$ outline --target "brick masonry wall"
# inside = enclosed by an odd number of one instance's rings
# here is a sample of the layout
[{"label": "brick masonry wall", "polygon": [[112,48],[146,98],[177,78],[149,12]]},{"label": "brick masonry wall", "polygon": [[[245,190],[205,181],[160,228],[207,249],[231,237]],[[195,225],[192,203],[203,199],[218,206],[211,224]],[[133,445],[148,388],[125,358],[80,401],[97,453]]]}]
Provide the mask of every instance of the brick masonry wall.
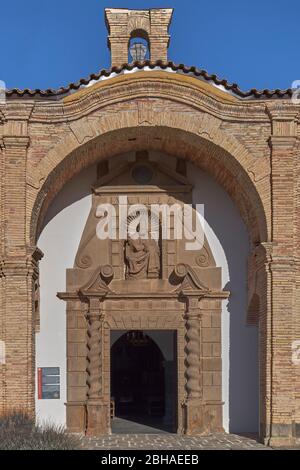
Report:
[{"label": "brick masonry wall", "polygon": [[[90,164],[123,152],[148,148],[163,151],[190,161],[212,174],[227,191],[237,206],[248,229],[253,248],[257,253],[256,275],[248,276],[257,283],[247,288],[259,296],[261,383],[261,437],[274,444],[293,443],[300,421],[299,388],[299,367],[292,363],[292,341],[299,340],[299,286],[300,281],[299,262],[300,231],[299,220],[299,108],[288,101],[240,101],[192,78],[164,72],[140,72],[101,83],[56,102],[19,99],[9,100],[6,106],[0,105],[6,120],[0,122],[1,242],[1,293],[0,334],[7,347],[6,366],[0,366],[0,410],[24,406],[31,414],[34,410],[34,319],[32,302],[34,278],[36,274],[34,247],[47,208],[59,190],[71,177]],[[204,380],[214,380],[208,373]],[[206,341],[208,351],[214,347]]]}]

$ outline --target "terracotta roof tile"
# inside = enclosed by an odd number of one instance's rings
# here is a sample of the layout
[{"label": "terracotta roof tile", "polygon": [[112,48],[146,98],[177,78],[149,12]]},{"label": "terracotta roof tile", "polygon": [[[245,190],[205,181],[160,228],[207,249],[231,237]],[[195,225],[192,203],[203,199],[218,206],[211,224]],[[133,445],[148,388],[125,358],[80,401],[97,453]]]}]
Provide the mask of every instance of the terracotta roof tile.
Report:
[{"label": "terracotta roof tile", "polygon": [[176,72],[180,72],[186,74],[192,74],[196,77],[199,77],[216,85],[222,85],[228,91],[241,98],[251,98],[258,99],[291,97],[294,91],[290,88],[281,90],[279,89],[271,90],[268,89],[260,90],[253,88],[247,91],[242,91],[236,83],[230,83],[225,79],[220,79],[214,74],[210,74],[205,70],[196,68],[195,66],[187,66],[183,64],[176,64],[172,62],[165,63],[161,61],[151,62],[148,60],[143,62],[136,62],[118,67],[113,67],[109,69],[103,69],[98,73],[92,74],[86,79],[80,79],[79,81],[57,89],[48,89],[44,90],[38,89],[31,90],[27,88],[23,90],[15,88],[6,91],[6,97],[33,97],[58,98],[61,96],[77,90],[95,80],[96,81],[103,77],[108,77],[113,73],[121,73],[125,71],[130,71],[135,68],[142,69],[145,67],[152,69],[158,67],[163,70],[169,68]]}]

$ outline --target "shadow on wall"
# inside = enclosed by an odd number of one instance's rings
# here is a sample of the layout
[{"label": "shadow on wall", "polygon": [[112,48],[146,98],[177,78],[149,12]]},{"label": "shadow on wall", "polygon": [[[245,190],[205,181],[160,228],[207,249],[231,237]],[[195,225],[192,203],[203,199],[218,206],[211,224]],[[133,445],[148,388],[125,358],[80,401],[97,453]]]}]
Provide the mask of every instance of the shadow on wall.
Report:
[{"label": "shadow on wall", "polygon": [[41,232],[54,217],[66,208],[70,206],[80,200],[86,197],[91,195],[91,186],[95,183],[96,179],[97,169],[95,164],[81,171],[80,175],[69,181],[62,189],[54,199],[51,204],[46,214]]},{"label": "shadow on wall", "polygon": [[222,317],[222,350],[223,382],[224,422],[225,429],[235,433],[258,432],[259,414],[258,347],[258,327],[246,325],[247,304],[247,262],[249,251],[249,239],[247,231],[238,211],[228,194],[208,175],[198,169],[189,168],[189,178],[194,184],[194,203],[204,204],[204,211],[209,243],[214,255],[217,266],[222,266],[222,284],[224,289],[231,292],[227,305],[223,302]]}]

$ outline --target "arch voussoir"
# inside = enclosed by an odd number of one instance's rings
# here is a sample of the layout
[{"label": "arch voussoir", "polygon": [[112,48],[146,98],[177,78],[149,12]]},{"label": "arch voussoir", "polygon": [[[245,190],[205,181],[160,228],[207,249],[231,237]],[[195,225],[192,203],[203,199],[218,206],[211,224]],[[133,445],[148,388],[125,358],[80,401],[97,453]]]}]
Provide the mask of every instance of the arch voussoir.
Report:
[{"label": "arch voussoir", "polygon": [[[247,172],[247,168],[253,160],[253,156],[235,137],[224,132],[219,127],[213,128],[216,119],[207,115],[205,119],[207,130],[201,128],[202,114],[190,115],[175,112],[156,115],[148,102],[143,100],[133,110],[110,114],[91,119],[83,118],[76,123],[58,144],[51,149],[34,169],[30,177],[43,182],[37,192],[35,202],[41,210],[44,205],[48,206],[55,194],[65,182],[85,167],[103,159],[111,157],[121,152],[146,147],[165,151],[192,162],[211,173],[225,188],[238,205],[242,192],[248,210],[255,214],[257,227],[248,227],[253,234],[253,241],[267,240],[268,234],[267,221],[259,191]],[[31,227],[31,237],[36,238],[38,220],[34,220]],[[56,182],[54,186],[52,181],[55,175]]]}]

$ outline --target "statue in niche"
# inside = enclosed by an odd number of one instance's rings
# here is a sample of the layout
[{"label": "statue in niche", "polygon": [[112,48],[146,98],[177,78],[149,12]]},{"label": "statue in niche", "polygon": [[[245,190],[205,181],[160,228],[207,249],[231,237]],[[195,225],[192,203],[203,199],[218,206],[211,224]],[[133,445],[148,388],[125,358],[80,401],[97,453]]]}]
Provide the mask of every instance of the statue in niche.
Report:
[{"label": "statue in niche", "polygon": [[132,237],[128,236],[128,241],[127,239],[125,248],[126,270],[126,279],[154,279],[159,278],[160,270],[160,251],[157,239],[157,237],[152,237],[148,230],[140,230],[137,237]]}]

